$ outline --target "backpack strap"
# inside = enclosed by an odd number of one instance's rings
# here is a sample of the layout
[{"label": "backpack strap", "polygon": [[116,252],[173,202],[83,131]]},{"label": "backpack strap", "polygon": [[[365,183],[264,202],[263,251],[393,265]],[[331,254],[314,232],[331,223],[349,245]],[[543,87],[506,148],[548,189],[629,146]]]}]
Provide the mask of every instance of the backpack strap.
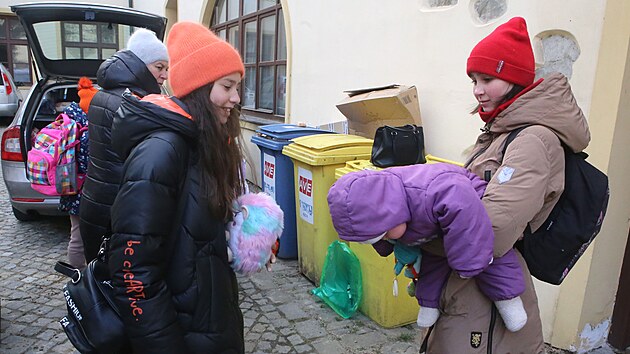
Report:
[{"label": "backpack strap", "polygon": [[[500,164],[504,163],[503,162],[508,145],[513,141],[520,132],[527,128],[531,126],[532,125],[528,125],[526,126],[520,127],[510,132],[504,143],[502,150],[501,161],[500,159]],[[529,223],[528,222],[524,231],[524,234],[531,234],[531,227]],[[517,241],[517,243],[519,242],[521,241]]]},{"label": "backpack strap", "polygon": [[[527,128],[532,126],[531,124],[526,126],[520,127],[510,132],[504,143],[502,150],[502,154],[500,162],[502,164],[508,146],[516,137],[521,131]],[[524,234],[527,235],[532,233],[531,225],[528,222],[524,231]],[[568,149],[562,141],[560,141],[562,146],[565,151]],[[522,240],[517,242],[517,248],[521,249],[519,244],[522,244]],[[581,153],[584,154],[586,153]]]},{"label": "backpack strap", "polygon": [[502,153],[500,163],[501,165],[503,162],[508,145],[512,142],[521,131],[531,126],[532,125],[528,125],[516,129],[511,131],[505,141],[502,149]]},{"label": "backpack strap", "polygon": [[65,262],[61,261],[57,261],[57,262],[54,267],[54,270],[58,272],[71,278],[73,283],[76,283],[80,281],[82,276],[80,270],[69,264]]}]

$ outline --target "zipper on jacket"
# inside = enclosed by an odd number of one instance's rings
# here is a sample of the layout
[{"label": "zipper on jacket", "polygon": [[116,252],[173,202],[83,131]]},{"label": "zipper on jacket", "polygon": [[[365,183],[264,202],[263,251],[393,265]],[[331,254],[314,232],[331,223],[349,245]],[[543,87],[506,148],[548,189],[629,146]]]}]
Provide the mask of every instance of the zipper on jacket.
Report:
[{"label": "zipper on jacket", "polygon": [[486,146],[485,146],[476,153],[466,162],[464,166],[467,170],[469,166],[470,166],[472,162],[489,148],[492,143],[494,139],[494,135],[490,133],[490,137],[489,141]]},{"label": "zipper on jacket", "polygon": [[491,171],[489,170],[485,170],[484,173],[484,179],[486,182],[490,182],[491,178]]},{"label": "zipper on jacket", "polygon": [[497,314],[497,310],[494,304],[492,304],[491,311],[491,318],[488,332],[487,353],[488,354],[492,354],[493,350],[492,351],[493,339],[493,333],[496,321]]}]

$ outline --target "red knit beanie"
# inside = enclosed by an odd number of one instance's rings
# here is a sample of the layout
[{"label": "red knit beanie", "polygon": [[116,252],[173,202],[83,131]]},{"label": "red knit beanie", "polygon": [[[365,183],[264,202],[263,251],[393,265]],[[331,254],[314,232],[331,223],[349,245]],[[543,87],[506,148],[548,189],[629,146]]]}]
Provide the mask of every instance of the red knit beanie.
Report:
[{"label": "red knit beanie", "polygon": [[535,75],[535,66],[534,57],[529,37],[525,20],[520,17],[514,17],[506,23],[499,26],[493,32],[483,39],[473,48],[467,62],[467,74],[474,72],[486,74],[525,87],[529,86],[533,83]]},{"label": "red knit beanie", "polygon": [[168,36],[166,45],[170,59],[169,78],[169,83],[175,96],[180,98],[185,96],[196,89],[213,82],[227,75],[237,72],[244,76],[244,66],[238,52],[229,44],[212,33],[209,28],[193,22],[180,22],[173,25]]},{"label": "red knit beanie", "polygon": [[77,92],[80,99],[79,104],[80,108],[87,114],[93,96],[99,91],[93,86],[93,82],[89,78],[85,77],[81,77],[78,82]]}]

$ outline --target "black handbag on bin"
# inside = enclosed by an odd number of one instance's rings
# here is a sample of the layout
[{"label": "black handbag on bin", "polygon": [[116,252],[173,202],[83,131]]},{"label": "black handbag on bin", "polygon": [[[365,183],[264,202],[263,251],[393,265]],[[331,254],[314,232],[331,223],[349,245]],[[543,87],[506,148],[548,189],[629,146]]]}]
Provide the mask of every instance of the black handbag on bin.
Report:
[{"label": "black handbag on bin", "polygon": [[81,271],[64,262],[58,262],[55,266],[56,271],[72,278],[63,286],[63,293],[67,306],[68,314],[59,321],[73,346],[81,353],[126,353],[131,352],[131,346],[125,335],[125,328],[119,313],[113,301],[113,288],[110,283],[108,267],[106,261],[106,253],[108,246],[109,238],[104,237],[98,257],[90,262],[85,269]]},{"label": "black handbag on bin", "polygon": [[401,127],[382,126],[378,128],[375,134],[370,160],[372,164],[378,167],[404,166],[405,165],[422,164],[426,162],[424,151],[424,137],[422,127],[409,124]]}]

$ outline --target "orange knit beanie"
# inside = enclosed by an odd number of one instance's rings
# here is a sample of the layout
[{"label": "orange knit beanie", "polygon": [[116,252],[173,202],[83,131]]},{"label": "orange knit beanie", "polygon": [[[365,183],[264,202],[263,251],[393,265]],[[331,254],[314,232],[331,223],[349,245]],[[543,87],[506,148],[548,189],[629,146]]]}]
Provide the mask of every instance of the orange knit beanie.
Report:
[{"label": "orange knit beanie", "polygon": [[198,23],[190,22],[180,22],[173,25],[168,36],[166,44],[170,59],[169,78],[169,83],[175,96],[180,98],[205,85],[213,82],[227,75],[237,72],[244,76],[244,66],[238,52],[229,44],[218,37],[207,28]]},{"label": "orange knit beanie", "polygon": [[87,114],[93,96],[99,91],[93,86],[93,82],[89,78],[85,77],[81,77],[78,82],[78,86],[77,88],[80,99],[79,105],[82,110]]}]

